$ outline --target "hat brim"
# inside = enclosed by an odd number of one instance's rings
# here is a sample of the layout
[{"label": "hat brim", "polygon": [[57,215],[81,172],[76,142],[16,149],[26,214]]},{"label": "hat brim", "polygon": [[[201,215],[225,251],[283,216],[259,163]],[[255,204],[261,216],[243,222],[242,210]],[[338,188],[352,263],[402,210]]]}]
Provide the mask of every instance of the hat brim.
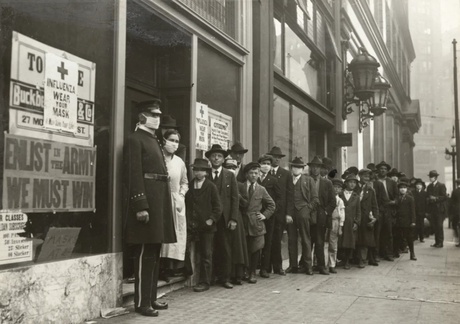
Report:
[{"label": "hat brim", "polygon": [[244,154],[248,152],[248,149],[240,150],[230,150],[232,149],[228,150],[229,154],[231,152],[238,153],[242,153]]},{"label": "hat brim", "polygon": [[305,164],[301,164],[293,163],[289,163],[291,167],[304,167],[307,165]]},{"label": "hat brim", "polygon": [[323,167],[324,165],[325,164],[317,163],[307,163],[308,166],[316,166]]},{"label": "hat brim", "polygon": [[205,155],[207,158],[210,158],[211,154],[215,153],[219,153],[223,154],[224,158],[228,156],[229,154],[229,152],[224,150],[213,150],[206,152]]},{"label": "hat brim", "polygon": [[388,170],[391,170],[391,166],[389,164],[385,163],[383,164],[379,164],[375,166],[376,170],[378,170],[381,166],[385,166]]},{"label": "hat brim", "polygon": [[200,166],[196,165],[195,167],[195,165],[191,165],[192,169],[195,170],[199,170],[197,169],[204,170],[209,170],[212,168],[210,167]]},{"label": "hat brim", "polygon": [[283,154],[281,154],[268,152],[268,153],[265,154],[270,155],[276,157],[282,157],[280,158],[287,156]]},{"label": "hat brim", "polygon": [[440,175],[437,173],[435,174],[428,174],[428,177],[437,177]]}]

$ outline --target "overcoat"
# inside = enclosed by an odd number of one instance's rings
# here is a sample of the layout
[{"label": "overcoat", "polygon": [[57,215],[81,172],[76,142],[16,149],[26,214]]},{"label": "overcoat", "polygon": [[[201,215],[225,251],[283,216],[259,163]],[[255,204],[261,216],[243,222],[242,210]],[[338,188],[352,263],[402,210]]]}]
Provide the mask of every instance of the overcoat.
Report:
[{"label": "overcoat", "polygon": [[[302,197],[307,203],[308,213],[310,218],[313,218],[312,211],[316,209],[319,204],[318,192],[315,185],[313,178],[306,174],[301,174],[299,179]],[[288,205],[287,209],[288,213],[287,214],[292,216],[294,213],[294,198],[293,200],[294,192],[294,185],[292,185],[292,190],[291,197],[288,197],[287,205]],[[288,181],[293,184],[293,178],[291,174]]]},{"label": "overcoat", "polygon": [[[168,178],[168,174],[161,146],[156,136],[142,129],[138,129],[133,133],[128,136],[127,145],[125,149],[125,160],[126,166],[127,184],[129,195],[129,213],[126,218],[125,229],[126,242],[130,244],[157,243],[176,243],[176,237],[172,209],[172,204]],[[149,215],[149,222],[146,224],[137,220],[136,215],[140,211],[148,211]],[[159,179],[151,179],[152,174]]]},{"label": "overcoat", "polygon": [[375,247],[376,245],[374,237],[374,228],[375,224],[371,227],[367,225],[371,222],[370,215],[371,211],[374,218],[378,219],[379,211],[375,191],[372,187],[366,185],[361,188],[359,193],[360,197],[361,215],[361,219],[360,224],[358,230],[358,238],[357,245],[365,247]]},{"label": "overcoat", "polygon": [[419,192],[416,190],[413,191],[414,201],[415,199],[415,204],[416,216],[421,219],[424,219],[425,215],[428,211],[427,210],[427,206],[426,202],[427,194],[424,188]]},{"label": "overcoat", "polygon": [[398,227],[405,228],[410,227],[411,224],[416,222],[414,198],[411,195],[407,194],[405,195],[400,195],[397,199],[397,203],[396,208],[397,206],[396,219],[396,226]]},{"label": "overcoat", "polygon": [[319,203],[316,207],[312,212],[312,224],[316,224],[321,227],[326,226],[331,229],[332,223],[332,214],[336,206],[336,201],[333,187],[331,181],[325,178],[319,177],[319,189],[318,193]]},{"label": "overcoat", "polygon": [[359,226],[361,218],[361,213],[360,200],[359,195],[355,192],[352,193],[349,200],[346,199],[344,193],[342,192],[339,197],[343,200],[345,207],[345,219],[343,227],[342,244],[342,248],[347,248],[354,249],[357,235],[357,231],[353,231],[353,225],[356,224]]},{"label": "overcoat", "polygon": [[274,202],[277,204],[275,214],[272,216],[275,217],[275,221],[280,224],[286,224],[286,215],[289,214],[287,208],[287,202],[290,198],[291,202],[293,198],[293,184],[290,172],[280,167],[279,166],[277,172],[273,176],[277,178],[280,191],[280,200]]},{"label": "overcoat", "polygon": [[[428,212],[434,215],[440,215],[445,217],[447,209],[446,208],[447,193],[446,192],[446,186],[438,181],[436,184],[430,183],[427,188],[427,204]],[[435,196],[437,201],[430,201],[429,196]]]},{"label": "overcoat", "polygon": [[268,174],[267,174],[262,182],[259,177],[258,183],[264,187],[267,191],[270,196],[274,201],[276,205],[276,207],[275,211],[272,216],[272,217],[276,217],[276,215],[280,210],[279,211],[280,200],[282,199],[281,194],[281,189],[279,185],[278,180],[275,176]]},{"label": "overcoat", "polygon": [[220,197],[223,209],[223,215],[225,222],[226,227],[228,223],[231,220],[237,221],[238,211],[239,206],[238,197],[238,188],[236,179],[234,174],[228,170],[223,167],[221,173],[222,180],[221,185],[217,187]]}]

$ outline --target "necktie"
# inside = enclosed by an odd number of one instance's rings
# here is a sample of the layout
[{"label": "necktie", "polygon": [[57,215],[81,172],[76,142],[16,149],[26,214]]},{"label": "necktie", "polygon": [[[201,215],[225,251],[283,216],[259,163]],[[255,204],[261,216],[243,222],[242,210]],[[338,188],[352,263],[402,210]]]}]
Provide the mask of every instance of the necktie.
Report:
[{"label": "necktie", "polygon": [[248,193],[248,194],[250,200],[254,192],[254,183],[252,183],[249,188]]},{"label": "necktie", "polygon": [[214,174],[214,179],[212,180],[217,181],[219,173],[217,170],[214,172],[215,176]]},{"label": "necktie", "polygon": [[262,174],[260,180],[260,182],[263,182],[266,176],[265,174]]},{"label": "necktie", "polygon": [[271,172],[271,173],[274,177],[276,174],[275,169],[272,169]]}]

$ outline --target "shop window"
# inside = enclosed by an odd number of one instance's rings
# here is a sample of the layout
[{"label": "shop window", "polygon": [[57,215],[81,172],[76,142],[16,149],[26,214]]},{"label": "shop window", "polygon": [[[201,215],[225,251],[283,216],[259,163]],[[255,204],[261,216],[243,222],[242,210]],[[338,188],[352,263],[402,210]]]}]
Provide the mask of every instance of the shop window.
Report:
[{"label": "shop window", "polygon": [[[114,36],[114,2],[105,0],[80,3],[68,0],[45,6],[41,3],[13,1],[0,5],[0,59],[2,66],[0,73],[0,115],[2,119],[0,132],[1,176],[3,184],[1,209],[15,210],[15,215],[0,214],[0,269],[31,264],[109,252],[110,225],[112,216],[110,212],[112,191],[110,174],[112,151],[111,145],[114,74],[113,70]],[[48,80],[52,78],[51,66],[60,67],[58,79],[67,80],[67,89],[76,89],[75,101],[69,101],[69,112],[76,112],[76,122],[78,132],[54,131],[42,127],[46,115],[54,105],[44,104],[41,99],[54,91],[43,87],[51,85],[43,83],[46,74]],[[16,89],[27,89],[36,99],[23,101],[9,95]],[[27,162],[31,156],[26,154],[25,148],[35,151],[36,162],[33,166]],[[16,122],[21,115],[28,118],[19,118],[31,127],[20,127]],[[53,127],[73,127],[68,123],[53,123]],[[77,75],[78,79],[71,79],[69,75]],[[16,48],[19,52],[12,52],[12,48]],[[67,58],[61,58],[64,51]]]},{"label": "shop window", "polygon": [[292,108],[292,136],[293,140],[292,153],[293,156],[299,156],[303,157],[304,161],[307,162],[309,155],[309,115],[299,108],[293,105]]},{"label": "shop window", "polygon": [[281,22],[277,19],[275,17],[274,21],[275,35],[275,56],[274,63],[275,67],[280,68],[278,69],[283,69],[282,64],[282,47],[283,43],[282,32],[282,27]]}]

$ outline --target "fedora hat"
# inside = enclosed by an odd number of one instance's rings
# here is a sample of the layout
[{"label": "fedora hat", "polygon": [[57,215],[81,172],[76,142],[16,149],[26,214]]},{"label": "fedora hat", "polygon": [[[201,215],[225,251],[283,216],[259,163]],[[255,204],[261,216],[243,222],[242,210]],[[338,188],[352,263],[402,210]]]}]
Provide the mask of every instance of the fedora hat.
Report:
[{"label": "fedora hat", "polygon": [[276,156],[285,157],[285,156],[282,152],[280,148],[281,147],[274,146],[270,151],[270,152],[266,153],[269,155]]},{"label": "fedora hat", "polygon": [[323,166],[329,170],[330,169],[332,169],[332,165],[333,163],[332,159],[331,159],[328,157],[324,157],[322,158]]},{"label": "fedora hat", "polygon": [[306,164],[309,166],[323,166],[323,162],[321,158],[319,156],[315,156],[312,160],[312,161]]},{"label": "fedora hat", "polygon": [[431,170],[428,175],[430,178],[433,177],[438,177],[439,175],[439,173],[435,170]]},{"label": "fedora hat", "polygon": [[302,167],[302,168],[306,166],[306,165],[303,161],[302,157],[295,157],[289,164],[294,167]]},{"label": "fedora hat", "polygon": [[238,166],[238,165],[237,161],[230,156],[227,156],[224,161],[223,166],[226,168],[235,168],[235,170]]},{"label": "fedora hat", "polygon": [[175,118],[170,115],[162,115],[161,118],[160,127],[165,128],[178,128],[177,123]]},{"label": "fedora hat", "polygon": [[258,158],[258,163],[262,163],[261,162],[269,160],[272,164],[274,161],[274,160],[273,156],[266,154],[263,155]]},{"label": "fedora hat", "polygon": [[335,178],[331,180],[333,185],[334,185],[338,186],[343,187],[344,183],[340,178]]},{"label": "fedora hat", "polygon": [[401,178],[397,185],[398,187],[399,189],[399,187],[404,186],[408,187],[410,186],[409,181],[406,177],[402,177],[404,178]]},{"label": "fedora hat", "polygon": [[160,114],[162,113],[160,109],[161,100],[157,99],[153,99],[155,100],[144,101],[137,103],[136,106],[138,113],[143,113],[145,112],[155,114]]},{"label": "fedora hat", "polygon": [[397,176],[398,178],[399,173],[397,169],[396,168],[392,168],[387,174],[388,178],[389,177]]},{"label": "fedora hat", "polygon": [[357,176],[353,173],[349,173],[346,177],[344,182],[353,181],[353,180],[357,182],[358,182]]},{"label": "fedora hat", "polygon": [[236,143],[232,145],[230,149],[228,150],[229,152],[238,153],[247,153],[248,151],[248,149],[245,149],[242,145],[241,143],[237,142]]},{"label": "fedora hat", "polygon": [[247,164],[246,164],[243,169],[243,173],[245,174],[249,171],[255,168],[260,168],[260,164],[257,162],[251,162]]},{"label": "fedora hat", "polygon": [[211,169],[211,167],[206,159],[200,158],[195,158],[194,163],[190,166],[194,169],[203,169],[207,170]]},{"label": "fedora hat", "polygon": [[391,170],[391,166],[387,163],[384,161],[381,162],[375,166],[377,170],[378,169],[382,166],[384,166],[388,169],[386,170]]},{"label": "fedora hat", "polygon": [[208,150],[205,154],[205,155],[208,159],[212,153],[219,153],[223,154],[224,158],[228,156],[229,153],[220,146],[222,145],[217,144],[213,144],[210,150]]},{"label": "fedora hat", "polygon": [[366,167],[374,172],[376,169],[375,163],[368,163]]}]

